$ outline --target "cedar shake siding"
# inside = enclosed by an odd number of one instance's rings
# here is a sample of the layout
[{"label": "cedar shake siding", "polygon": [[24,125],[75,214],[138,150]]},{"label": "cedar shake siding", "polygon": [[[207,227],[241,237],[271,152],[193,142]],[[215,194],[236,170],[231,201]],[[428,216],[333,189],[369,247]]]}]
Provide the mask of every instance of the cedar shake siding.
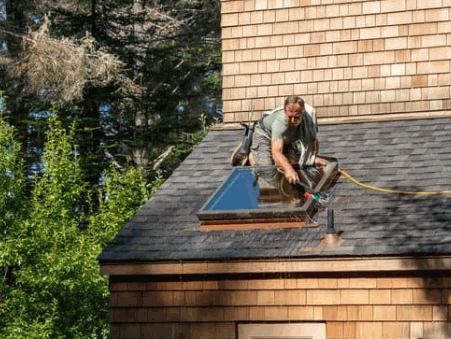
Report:
[{"label": "cedar shake siding", "polygon": [[253,110],[252,120],[259,118],[263,112],[282,104],[287,95],[301,95],[306,101],[316,107],[319,118],[352,117],[375,115],[399,114],[419,116],[426,112],[449,113],[451,106],[450,96],[451,22],[450,12],[451,0],[382,0],[376,1],[342,0],[222,0],[223,87],[224,123],[249,120]]},{"label": "cedar shake siding", "polygon": [[448,320],[451,302],[451,290],[449,273],[433,273],[425,275],[365,275],[358,277],[351,275],[324,275],[318,278],[311,274],[306,277],[298,277],[288,274],[266,278],[258,275],[241,278],[230,276],[190,279],[179,277],[172,277],[171,281],[155,281],[155,277],[141,277],[134,282],[130,279],[112,278],[110,283],[111,295],[111,338],[162,338],[227,339],[236,338],[237,323],[281,323],[318,322],[326,324],[326,335],[327,339],[394,338],[402,339],[423,338],[449,338],[451,326]]}]

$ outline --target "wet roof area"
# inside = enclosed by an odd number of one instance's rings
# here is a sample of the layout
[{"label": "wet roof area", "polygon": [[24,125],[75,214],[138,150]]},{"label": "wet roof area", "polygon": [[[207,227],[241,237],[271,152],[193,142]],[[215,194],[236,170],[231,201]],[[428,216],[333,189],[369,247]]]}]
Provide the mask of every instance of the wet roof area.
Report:
[{"label": "wet roof area", "polygon": [[[339,176],[336,159],[330,161],[324,166],[319,167],[315,182],[311,181],[305,171],[302,176],[308,180],[295,185],[290,185],[278,171],[276,166],[260,167],[237,167],[233,169],[228,177],[210,197],[202,208],[196,214],[202,226],[201,230],[236,229],[250,229],[271,227],[276,228],[289,227],[307,227],[318,226],[311,220],[324,203],[325,199]],[[263,180],[262,176],[265,172],[276,173],[278,184],[271,185]]]},{"label": "wet roof area", "polygon": [[[225,229],[208,231],[202,230],[198,214],[235,169],[229,163],[229,157],[243,135],[243,130],[212,130],[136,215],[127,223],[99,258],[100,262],[186,260],[207,260],[341,256],[424,254],[438,254],[451,253],[451,195],[404,195],[384,193],[361,188],[342,176],[333,188],[333,194],[328,203],[318,209],[311,221],[311,227],[279,227],[232,230]],[[329,125],[319,125],[320,155],[338,158],[338,166],[364,184],[395,190],[420,192],[427,191],[451,191],[451,118],[432,119]],[[334,227],[341,239],[340,246],[323,247],[321,251],[316,250],[327,231],[328,208],[334,210]]]}]

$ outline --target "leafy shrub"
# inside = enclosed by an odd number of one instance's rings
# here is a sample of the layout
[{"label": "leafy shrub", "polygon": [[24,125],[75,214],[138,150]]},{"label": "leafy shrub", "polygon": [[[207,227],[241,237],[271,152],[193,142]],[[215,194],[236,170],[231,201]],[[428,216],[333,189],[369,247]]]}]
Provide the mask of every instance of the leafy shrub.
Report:
[{"label": "leafy shrub", "polygon": [[[100,275],[97,258],[106,244],[114,238],[120,228],[139,208],[148,199],[150,191],[160,184],[157,179],[150,187],[143,178],[141,169],[131,168],[122,174],[112,169],[107,173],[100,195],[99,209],[80,210],[80,204],[89,197],[93,189],[83,182],[83,178],[76,153],[73,148],[71,134],[66,133],[57,118],[53,117],[49,121],[49,127],[43,160],[45,165],[42,174],[35,178],[29,196],[23,196],[20,158],[18,149],[19,145],[14,141],[11,128],[0,120],[0,149],[1,153],[0,162],[0,196],[11,196],[1,201],[0,209],[7,210],[25,200],[29,202],[27,208],[22,208],[20,215],[16,213],[5,214],[1,222],[6,232],[0,239],[0,270],[2,278],[0,296],[0,337],[5,339],[56,338],[108,338],[108,277]],[[85,220],[89,220],[87,227],[80,227]]]}]

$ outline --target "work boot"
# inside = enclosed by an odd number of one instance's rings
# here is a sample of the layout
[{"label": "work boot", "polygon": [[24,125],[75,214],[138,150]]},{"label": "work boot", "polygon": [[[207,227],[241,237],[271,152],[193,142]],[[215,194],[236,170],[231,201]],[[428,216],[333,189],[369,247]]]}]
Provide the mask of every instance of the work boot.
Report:
[{"label": "work boot", "polygon": [[245,153],[243,153],[242,146],[242,142],[240,142],[240,143],[234,151],[231,156],[230,161],[231,165],[235,167],[236,166],[244,166],[248,165],[249,161],[249,155]]}]

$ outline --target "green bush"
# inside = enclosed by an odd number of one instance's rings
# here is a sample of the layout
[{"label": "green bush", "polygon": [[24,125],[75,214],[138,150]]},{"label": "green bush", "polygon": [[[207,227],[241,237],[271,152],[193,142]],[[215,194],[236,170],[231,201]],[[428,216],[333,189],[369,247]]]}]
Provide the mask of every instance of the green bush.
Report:
[{"label": "green bush", "polygon": [[[56,117],[49,119],[49,126],[43,159],[44,171],[34,179],[30,192],[27,197],[23,189],[24,181],[18,143],[14,141],[12,129],[0,119],[0,196],[9,198],[0,200],[0,211],[5,211],[1,223],[3,232],[0,241],[0,271],[1,275],[0,308],[0,337],[5,339],[56,338],[108,338],[108,277],[100,275],[97,257],[105,245],[112,240],[122,226],[148,198],[152,190],[161,183],[157,180],[149,186],[143,178],[141,169],[131,168],[124,173],[119,173],[113,169],[109,170],[100,193],[100,199],[95,210],[89,199],[98,188],[92,188],[84,183],[77,155],[72,144],[72,136],[63,129]],[[88,208],[80,207],[88,201]]]}]

